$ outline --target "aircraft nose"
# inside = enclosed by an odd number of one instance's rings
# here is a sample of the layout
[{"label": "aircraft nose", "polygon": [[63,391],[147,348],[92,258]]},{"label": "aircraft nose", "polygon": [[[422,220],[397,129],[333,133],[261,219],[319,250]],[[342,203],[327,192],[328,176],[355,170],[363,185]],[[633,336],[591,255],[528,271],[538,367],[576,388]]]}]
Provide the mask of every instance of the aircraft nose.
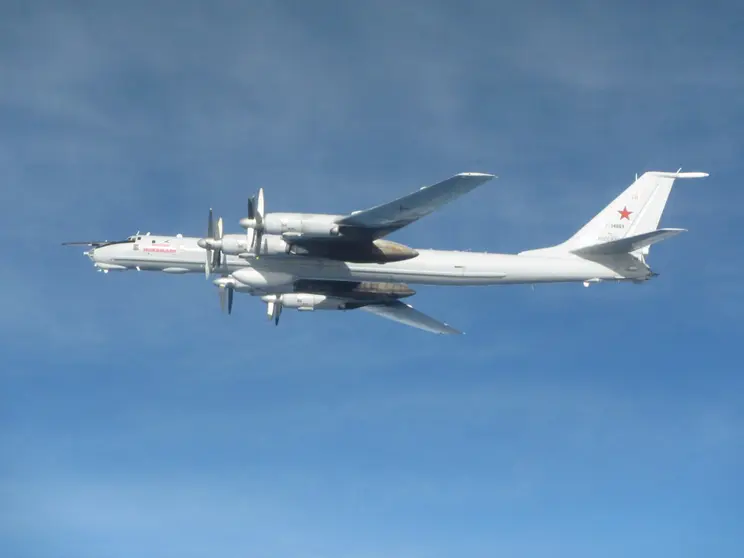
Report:
[{"label": "aircraft nose", "polygon": [[83,253],[83,254],[87,256],[94,262],[96,261],[95,254],[95,252],[96,248],[91,248],[91,249]]}]

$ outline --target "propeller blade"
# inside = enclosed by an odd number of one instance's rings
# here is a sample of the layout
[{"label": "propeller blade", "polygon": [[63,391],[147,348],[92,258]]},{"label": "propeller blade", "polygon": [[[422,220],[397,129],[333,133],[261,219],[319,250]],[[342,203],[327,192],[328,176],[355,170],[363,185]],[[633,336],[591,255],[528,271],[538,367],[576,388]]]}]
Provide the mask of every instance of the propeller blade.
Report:
[{"label": "propeller blade", "polygon": [[[262,236],[265,230],[264,228],[265,206],[264,192],[263,188],[259,188],[257,195],[248,199],[247,209],[248,215],[244,218],[240,220],[240,225],[246,229],[246,240],[249,245],[248,251],[253,251],[256,256],[260,254],[262,242]],[[253,229],[252,236],[249,242],[249,229]]]},{"label": "propeller blade", "polygon": [[240,225],[246,229],[246,240],[248,244],[249,229],[253,230],[249,245],[248,251],[253,251],[256,256],[259,256],[262,246],[262,236],[265,231],[264,223],[265,213],[264,189],[260,188],[256,197],[249,198],[248,203],[248,216],[240,220]]},{"label": "propeller blade", "polygon": [[221,311],[223,312],[227,311],[228,314],[231,314],[232,310],[235,287],[234,279],[230,276],[223,276],[213,281],[213,284],[218,287],[218,291]]},{"label": "propeller blade", "polygon": [[274,321],[275,325],[278,325],[283,306],[280,297],[273,295],[263,297],[263,300],[267,302],[267,317],[270,321]]},{"label": "propeller blade", "polygon": [[270,321],[274,318],[275,306],[275,302],[271,301],[270,301],[268,302],[267,303],[267,316]]},{"label": "propeller blade", "polygon": [[213,240],[217,242],[217,247],[212,251],[211,266],[212,270],[220,268],[222,264],[222,252],[220,247],[221,245],[220,241],[222,240],[223,236],[223,219],[220,217],[217,222],[216,230],[214,231],[215,235]]},{"label": "propeller blade", "polygon": [[263,188],[259,188],[257,196],[256,211],[256,215],[255,217],[257,225],[257,229],[255,239],[254,252],[256,256],[259,256],[261,249],[263,233],[264,231],[263,224],[265,212],[265,207],[264,192]]},{"label": "propeller blade", "polygon": [[263,235],[263,231],[260,229],[254,229],[253,241],[253,245],[254,253],[257,257],[260,255],[262,243]]},{"label": "propeller blade", "polygon": [[281,302],[277,302],[275,308],[275,313],[274,320],[275,326],[278,326],[279,321],[282,310],[282,306],[283,307]]},{"label": "propeller blade", "polygon": [[209,247],[209,242],[214,238],[214,226],[213,211],[211,207],[209,210],[207,237],[198,241],[198,246],[205,248],[205,276],[208,281],[212,270],[212,265],[213,255],[212,251]]},{"label": "propeller blade", "polygon": [[[255,196],[248,198],[247,209],[247,219],[251,221],[255,221]],[[248,250],[252,252],[255,239],[255,232],[251,232],[252,227],[246,227],[246,242],[248,246]]]},{"label": "propeller blade", "polygon": [[256,211],[256,218],[259,223],[262,223],[265,213],[264,191],[261,187],[258,192],[258,195]]},{"label": "propeller blade", "polygon": [[255,219],[255,210],[256,200],[255,196],[252,196],[252,197],[248,199],[248,210],[247,215],[249,219]]}]

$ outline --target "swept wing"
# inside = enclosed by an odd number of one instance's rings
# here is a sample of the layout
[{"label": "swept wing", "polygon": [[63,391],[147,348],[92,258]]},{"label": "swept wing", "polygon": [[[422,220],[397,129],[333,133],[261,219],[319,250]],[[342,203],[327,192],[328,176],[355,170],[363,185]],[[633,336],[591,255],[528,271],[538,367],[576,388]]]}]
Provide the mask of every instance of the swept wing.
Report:
[{"label": "swept wing", "polygon": [[360,309],[371,313],[412,327],[439,334],[462,334],[462,332],[415,309],[411,306],[400,301],[396,300],[380,304],[371,304],[360,308]]},{"label": "swept wing", "polygon": [[415,192],[392,201],[369,209],[354,212],[336,221],[338,225],[346,229],[351,228],[374,238],[380,238],[413,222],[431,213],[442,206],[456,199],[492,179],[495,175],[479,173],[461,173],[446,180],[433,185],[424,187]]}]

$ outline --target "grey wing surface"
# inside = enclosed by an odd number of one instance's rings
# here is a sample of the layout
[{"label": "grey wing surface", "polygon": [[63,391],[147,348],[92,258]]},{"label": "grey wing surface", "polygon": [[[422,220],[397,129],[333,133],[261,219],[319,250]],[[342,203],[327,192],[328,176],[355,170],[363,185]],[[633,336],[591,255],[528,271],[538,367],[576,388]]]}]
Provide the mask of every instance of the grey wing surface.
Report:
[{"label": "grey wing surface", "polygon": [[462,334],[462,332],[415,309],[411,306],[400,301],[393,301],[382,304],[373,304],[361,307],[360,309],[374,314],[412,327],[439,334]]},{"label": "grey wing surface", "polygon": [[493,178],[495,175],[479,173],[462,173],[433,185],[424,187],[408,195],[387,203],[368,209],[355,212],[336,221],[339,226],[354,228],[371,233],[372,238],[380,238],[413,222],[431,213],[440,207],[469,192]]}]

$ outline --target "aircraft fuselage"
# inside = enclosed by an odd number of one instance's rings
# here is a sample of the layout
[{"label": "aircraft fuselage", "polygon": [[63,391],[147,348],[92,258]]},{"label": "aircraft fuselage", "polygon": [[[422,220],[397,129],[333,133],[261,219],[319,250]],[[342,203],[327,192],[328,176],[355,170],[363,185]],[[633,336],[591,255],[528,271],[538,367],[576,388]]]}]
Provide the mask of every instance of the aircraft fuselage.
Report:
[{"label": "aircraft fuselage", "polygon": [[[276,292],[283,286],[300,279],[399,282],[434,285],[493,285],[497,284],[642,279],[649,278],[650,270],[635,258],[603,260],[596,258],[592,260],[568,254],[562,257],[435,250],[418,250],[418,256],[407,260],[382,264],[343,262],[291,254],[278,254],[242,257],[226,255],[219,269],[214,270],[214,274],[232,274],[241,282],[257,291]],[[98,268],[105,271],[134,269],[178,273],[204,272],[205,251],[197,245],[198,238],[177,236],[143,236],[136,242],[114,243],[89,250],[88,254]]]}]

